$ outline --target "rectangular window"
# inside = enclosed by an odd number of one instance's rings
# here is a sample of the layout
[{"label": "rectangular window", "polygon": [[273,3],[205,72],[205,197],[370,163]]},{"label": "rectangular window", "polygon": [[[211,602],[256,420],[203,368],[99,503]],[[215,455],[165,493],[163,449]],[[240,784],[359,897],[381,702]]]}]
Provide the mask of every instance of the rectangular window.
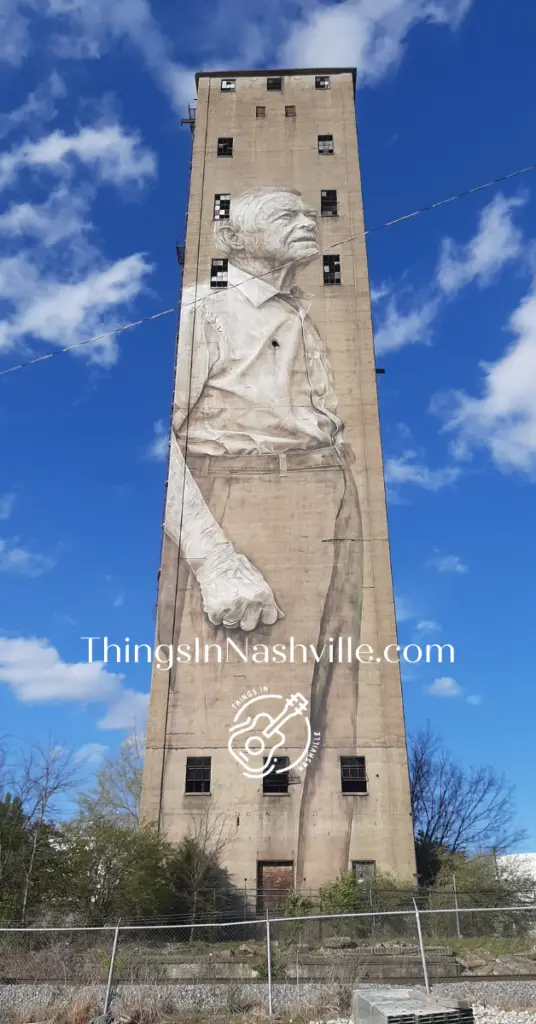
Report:
[{"label": "rectangular window", "polygon": [[214,220],[218,220],[229,219],[230,213],[231,194],[216,194],[214,198]]},{"label": "rectangular window", "polygon": [[233,157],[233,138],[219,138],[217,146],[217,153],[218,157]]},{"label": "rectangular window", "polygon": [[330,89],[331,85],[331,81],[330,76],[316,76],[315,81],[315,88],[325,90]]},{"label": "rectangular window", "polygon": [[352,861],[352,870],[358,882],[371,882],[375,879],[376,871],[376,861]]},{"label": "rectangular window", "polygon": [[[289,757],[279,757],[274,759],[274,770],[267,776],[263,778],[263,793],[270,795],[285,794],[289,792],[289,773],[284,769],[288,769],[289,761]],[[266,764],[268,758],[264,758],[264,764]]]},{"label": "rectangular window", "polygon": [[340,757],[341,773],[341,789],[343,793],[349,793],[366,794],[368,791],[368,782],[366,773],[365,756]]},{"label": "rectangular window", "polygon": [[232,92],[236,91],[236,79],[221,79],[221,92]]},{"label": "rectangular window", "polygon": [[211,757],[188,757],[186,763],[186,770],[185,793],[210,793],[211,777]]},{"label": "rectangular window", "polygon": [[333,154],[334,148],[333,135],[318,135],[318,152],[324,155]]},{"label": "rectangular window", "polygon": [[282,91],[282,77],[267,77],[267,91]]},{"label": "rectangular window", "polygon": [[211,276],[210,278],[211,288],[226,288],[228,283],[228,259],[219,258],[217,259],[213,259],[211,265]]},{"label": "rectangular window", "polygon": [[323,265],[324,285],[341,285],[341,264],[339,255],[324,255],[323,260]]},{"label": "rectangular window", "polygon": [[266,116],[266,107],[264,106],[257,106],[256,109],[256,117],[259,118],[265,118]]},{"label": "rectangular window", "polygon": [[337,190],[323,190],[321,193],[321,215],[329,217],[332,216],[338,216],[338,209]]},{"label": "rectangular window", "polygon": [[288,117],[296,117],[296,108],[293,104],[292,106],[286,106],[285,109],[285,116]]}]

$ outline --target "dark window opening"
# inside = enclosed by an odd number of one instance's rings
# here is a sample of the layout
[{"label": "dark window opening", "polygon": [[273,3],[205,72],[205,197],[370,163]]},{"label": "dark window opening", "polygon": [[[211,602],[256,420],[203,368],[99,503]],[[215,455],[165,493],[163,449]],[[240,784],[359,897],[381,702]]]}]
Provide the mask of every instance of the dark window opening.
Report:
[{"label": "dark window opening", "polygon": [[324,155],[333,154],[334,148],[333,135],[318,135],[318,152]]},{"label": "dark window opening", "polygon": [[[263,793],[272,795],[275,794],[285,794],[289,792],[289,775],[288,771],[289,761],[289,757],[279,757],[274,759],[274,766],[272,772],[263,779]],[[268,759],[264,757],[264,764],[266,765]]]},{"label": "dark window opening", "polygon": [[338,207],[337,190],[323,190],[321,193],[321,216],[338,216]]},{"label": "dark window opening", "polygon": [[214,220],[218,220],[229,219],[230,215],[231,194],[216,194],[214,200]]},{"label": "dark window opening", "polygon": [[259,118],[265,118],[266,116],[266,107],[264,106],[257,106],[256,109],[256,117]]},{"label": "dark window opening", "polygon": [[351,793],[366,794],[368,791],[368,782],[366,773],[365,756],[340,757],[341,771],[341,789],[343,793]]},{"label": "dark window opening", "polygon": [[236,79],[221,79],[221,92],[232,92],[236,91]]},{"label": "dark window opening", "polygon": [[315,89],[330,89],[331,85],[331,81],[330,76],[315,76]]},{"label": "dark window opening", "polygon": [[186,763],[186,770],[185,793],[210,793],[211,777],[211,757],[188,757]]},{"label": "dark window opening", "polygon": [[358,882],[364,882],[366,881],[371,882],[375,879],[376,873],[376,861],[352,861],[352,870]]},{"label": "dark window opening", "polygon": [[282,91],[282,77],[267,77],[267,91]]},{"label": "dark window opening", "polygon": [[217,146],[217,155],[220,157],[233,157],[233,138],[219,138]]},{"label": "dark window opening", "polygon": [[323,258],[323,265],[324,285],[341,285],[341,263],[339,255],[325,255]]},{"label": "dark window opening", "polygon": [[211,265],[211,275],[210,280],[211,288],[226,288],[228,283],[228,259],[219,258],[217,259],[213,259]]},{"label": "dark window opening", "polygon": [[285,116],[288,117],[296,117],[296,106],[292,105],[290,106],[286,106],[285,109]]}]

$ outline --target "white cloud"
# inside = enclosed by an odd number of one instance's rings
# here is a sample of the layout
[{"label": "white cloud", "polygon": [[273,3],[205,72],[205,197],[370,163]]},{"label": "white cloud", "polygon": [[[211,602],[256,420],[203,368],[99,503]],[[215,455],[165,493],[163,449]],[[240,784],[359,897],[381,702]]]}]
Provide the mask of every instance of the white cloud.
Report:
[{"label": "white cloud", "polygon": [[471,0],[345,0],[335,4],[313,3],[292,26],[287,41],[281,46],[279,57],[283,64],[289,67],[357,66],[361,84],[376,82],[399,63],[403,55],[407,37],[412,27],[421,22],[457,26],[469,8]]},{"label": "white cloud", "polygon": [[430,559],[427,564],[432,567],[436,568],[439,573],[451,573],[464,574],[468,571],[467,567],[457,555],[448,555],[444,556],[438,555]]},{"label": "white cloud", "polygon": [[423,620],[418,622],[416,626],[417,630],[424,633],[440,631],[442,626],[434,620]]},{"label": "white cloud", "polygon": [[[148,0],[40,0],[28,0],[27,9],[32,8],[35,13],[49,19],[53,31],[53,47],[60,58],[96,59],[124,38],[139,51],[148,70],[176,108],[181,108],[196,95],[193,72],[173,60],[171,43],[164,36],[152,14]],[[0,28],[4,28],[3,38],[0,42],[0,58],[12,64],[19,64],[32,47],[30,21],[22,11],[23,3],[17,0],[2,0],[7,7],[0,19]],[[35,29],[44,30],[36,21]]]},{"label": "white cloud", "polygon": [[417,461],[417,453],[413,451],[406,451],[403,455],[387,459],[385,466],[385,480],[388,485],[398,485],[411,484],[422,487],[431,491],[437,491],[452,484],[459,478],[461,471],[459,467],[453,466],[432,470],[425,465]]},{"label": "white cloud", "polygon": [[52,558],[38,553],[34,553],[20,546],[17,539],[9,540],[0,538],[0,572],[8,573],[35,578],[40,576],[54,566],[55,562]]},{"label": "white cloud", "polygon": [[430,343],[434,322],[447,301],[452,298],[464,287],[475,281],[482,287],[489,286],[506,263],[524,254],[522,232],[515,226],[511,213],[525,201],[517,197],[506,198],[500,192],[481,212],[476,233],[466,245],[459,245],[449,238],[443,240],[434,279],[428,289],[430,297],[420,305],[401,313],[396,296],[392,296],[392,288],[384,285],[375,293],[374,300],[378,302],[390,295],[389,299],[378,318],[378,326],[374,332],[376,354],[385,354],[415,343]]},{"label": "white cloud", "polygon": [[147,713],[149,695],[129,689],[125,689],[120,697],[111,704],[105,716],[98,723],[100,728],[109,730],[118,729],[143,729]]},{"label": "white cloud", "polygon": [[[100,185],[107,184],[119,189],[142,185],[154,177],[156,166],[154,156],[141,142],[138,136],[116,122],[83,127],[70,134],[57,131],[15,146],[0,156],[0,186],[16,184],[21,173],[30,171],[36,188],[44,185],[43,170],[59,180],[43,201],[32,200],[16,201],[0,215],[0,235],[5,241],[0,259],[0,298],[4,316],[0,323],[0,352],[9,350],[35,340],[66,347],[118,328],[128,317],[129,307],[143,290],[146,277],[153,269],[143,253],[132,253],[110,264],[88,240],[93,228],[90,217],[91,203]],[[114,336],[74,351],[76,355],[94,363],[110,366],[117,358],[117,341]]]},{"label": "white cloud", "polygon": [[432,696],[443,698],[453,698],[461,696],[463,690],[456,681],[450,677],[443,677],[435,680],[424,689]]},{"label": "white cloud", "polygon": [[437,273],[438,286],[447,294],[451,295],[475,280],[482,286],[488,285],[507,261],[520,257],[522,250],[523,233],[513,224],[512,211],[523,205],[524,200],[516,197],[507,198],[499,192],[481,213],[477,233],[466,245],[459,245],[450,238],[443,239]]},{"label": "white cloud", "polygon": [[378,286],[370,285],[370,292],[371,302],[375,303],[380,301],[391,293],[391,287],[388,283],[384,282]]},{"label": "white cloud", "polygon": [[397,594],[396,593],[395,598],[396,617],[397,622],[401,623],[415,618],[415,613],[409,601],[405,598]]},{"label": "white cloud", "polygon": [[65,86],[60,76],[53,70],[48,79],[31,92],[20,106],[7,113],[0,113],[0,139],[6,136],[21,125],[30,126],[40,126],[49,121],[53,120],[57,113],[56,100],[64,96],[66,92]]},{"label": "white cloud", "polygon": [[[409,31],[420,22],[456,28],[469,8],[472,0],[345,0],[339,3],[314,2],[308,5],[299,0],[273,0],[268,11],[262,0],[211,0],[198,3],[191,11],[201,57],[195,62],[206,67],[242,67],[261,66],[266,63],[287,66],[357,65],[361,83],[373,84],[397,66],[403,56]],[[53,32],[53,46],[58,57],[96,59],[124,39],[138,51],[148,71],[176,109],[180,110],[195,97],[194,71],[174,59],[172,46],[154,18],[147,0],[29,0],[24,14],[18,0],[3,0],[9,12],[4,15],[3,58],[18,64],[31,48],[30,27],[26,13],[28,8],[49,19]]]},{"label": "white cloud", "polygon": [[374,342],[376,354],[380,355],[397,350],[409,344],[426,342],[430,339],[431,327],[437,315],[439,305],[437,300],[429,300],[420,307],[405,313],[401,313],[398,308],[395,299],[391,298],[381,319],[380,327],[374,332]]},{"label": "white cloud", "polygon": [[474,706],[480,706],[482,703],[482,697],[478,695],[471,695],[466,698],[466,702]]},{"label": "white cloud", "polygon": [[0,495],[0,520],[4,521],[10,518],[16,501],[16,494],[13,492]]},{"label": "white cloud", "polygon": [[29,52],[28,20],[22,13],[18,0],[2,0],[0,7],[0,60],[14,66],[20,65]]},{"label": "white cloud", "polygon": [[27,140],[0,155],[0,189],[11,185],[22,170],[42,171],[46,170],[57,176],[69,176],[78,162],[95,171],[100,181],[121,185],[133,182],[140,185],[155,176],[156,164],[154,155],[142,145],[138,135],[127,131],[117,122],[96,127],[90,126],[82,127],[76,133],[69,135],[61,131],[56,131],[36,141]]},{"label": "white cloud", "polygon": [[155,437],[145,451],[145,457],[157,461],[162,461],[167,458],[169,450],[169,440],[168,431],[165,426],[164,421],[160,420],[154,424],[154,429]]},{"label": "white cloud", "polygon": [[[92,271],[77,280],[63,282],[56,277],[41,276],[26,256],[21,255],[0,262],[0,296],[15,307],[12,317],[0,322],[0,350],[8,349],[29,337],[61,346],[71,345],[118,326],[117,314],[119,309],[131,303],[142,290],[144,277],[153,269],[142,254],[138,253],[119,260],[104,268]],[[104,365],[112,365],[117,359],[117,342],[113,336],[82,348],[79,354],[92,362]]]},{"label": "white cloud", "polygon": [[79,763],[85,765],[93,765],[98,766],[102,764],[105,755],[108,749],[108,747],[102,744],[96,743],[90,743],[79,748],[75,755],[75,760]]},{"label": "white cloud", "polygon": [[124,596],[123,594],[119,594],[113,599],[112,603],[112,607],[117,608],[119,608],[123,606],[124,602]]},{"label": "white cloud", "polygon": [[107,705],[107,712],[98,724],[102,729],[131,729],[135,723],[144,721],[149,696],[124,687],[122,675],[108,672],[103,662],[90,662],[67,663],[62,660],[57,650],[45,639],[20,637],[15,639],[0,637],[0,681],[8,684],[19,701],[26,704],[37,704],[73,702],[82,704],[103,703]]},{"label": "white cloud", "polygon": [[431,410],[443,416],[445,422],[444,430],[454,435],[453,453],[461,459],[469,457],[474,448],[485,447],[500,470],[526,473],[531,478],[536,479],[536,280],[531,289],[511,315],[508,325],[513,340],[502,357],[493,363],[482,365],[483,379],[480,397],[472,397],[464,392],[453,392],[438,396],[432,401]]},{"label": "white cloud", "polygon": [[12,239],[29,238],[35,239],[46,248],[53,246],[66,239],[82,235],[92,229],[87,217],[89,205],[88,198],[73,194],[69,189],[62,185],[50,194],[45,202],[33,204],[27,201],[12,204],[0,217],[0,234]]}]

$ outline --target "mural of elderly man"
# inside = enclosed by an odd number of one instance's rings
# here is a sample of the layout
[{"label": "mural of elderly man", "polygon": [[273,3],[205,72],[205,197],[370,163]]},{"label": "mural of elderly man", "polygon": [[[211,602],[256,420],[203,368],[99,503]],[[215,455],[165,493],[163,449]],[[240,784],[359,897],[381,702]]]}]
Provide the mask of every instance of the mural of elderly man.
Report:
[{"label": "mural of elderly man", "polygon": [[[293,189],[255,188],[233,200],[229,219],[215,224],[215,240],[220,254],[228,260],[228,287],[198,286],[183,293],[165,530],[179,549],[178,619],[186,630],[202,619],[206,643],[226,635],[255,637],[253,642],[288,642],[289,636],[320,649],[333,637],[350,636],[359,643],[362,587],[362,531],[358,496],[351,468],[352,454],[344,443],[326,348],[308,313],[312,303],[295,284],[301,270],[319,255],[316,214]],[[339,686],[354,691],[348,707],[356,708],[357,666],[344,666],[322,661],[299,668],[301,686],[308,671],[312,727],[321,732],[330,689],[339,674]],[[254,681],[255,665],[240,666],[247,683]]]}]

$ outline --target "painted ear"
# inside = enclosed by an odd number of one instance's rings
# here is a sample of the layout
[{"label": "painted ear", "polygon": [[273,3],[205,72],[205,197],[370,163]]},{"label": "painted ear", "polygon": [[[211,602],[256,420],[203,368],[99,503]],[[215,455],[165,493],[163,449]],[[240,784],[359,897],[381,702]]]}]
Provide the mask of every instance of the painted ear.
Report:
[{"label": "painted ear", "polygon": [[242,247],[242,241],[239,234],[232,225],[223,223],[217,224],[216,236],[216,240],[221,243],[222,247],[229,250],[240,250]]}]

